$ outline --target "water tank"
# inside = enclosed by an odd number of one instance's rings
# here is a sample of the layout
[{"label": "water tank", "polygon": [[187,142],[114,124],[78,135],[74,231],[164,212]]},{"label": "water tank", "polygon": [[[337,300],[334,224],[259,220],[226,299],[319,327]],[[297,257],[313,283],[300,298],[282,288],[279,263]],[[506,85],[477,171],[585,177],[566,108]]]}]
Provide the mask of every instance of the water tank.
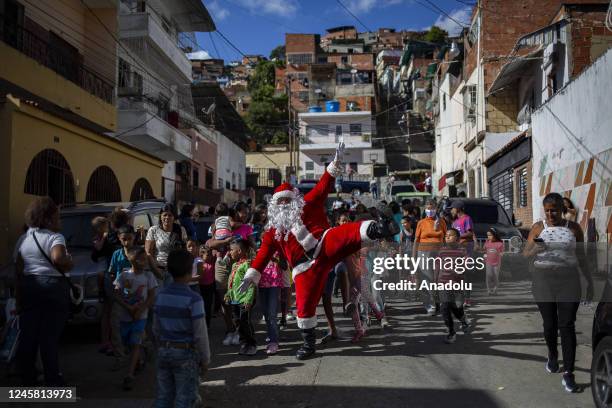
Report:
[{"label": "water tank", "polygon": [[318,112],[322,112],[322,108],[320,106],[316,106],[310,106],[308,109],[308,111],[314,113]]},{"label": "water tank", "polygon": [[332,101],[326,101],[326,112],[339,112],[340,104],[339,102],[335,100],[330,100]]}]

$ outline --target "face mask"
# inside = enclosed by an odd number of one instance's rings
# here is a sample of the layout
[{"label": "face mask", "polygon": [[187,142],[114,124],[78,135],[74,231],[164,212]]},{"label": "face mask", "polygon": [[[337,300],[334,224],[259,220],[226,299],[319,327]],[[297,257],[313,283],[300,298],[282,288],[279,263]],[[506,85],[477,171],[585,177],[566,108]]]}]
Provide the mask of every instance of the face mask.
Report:
[{"label": "face mask", "polygon": [[436,210],[432,209],[426,209],[425,212],[427,217],[433,218],[435,216],[436,212]]}]

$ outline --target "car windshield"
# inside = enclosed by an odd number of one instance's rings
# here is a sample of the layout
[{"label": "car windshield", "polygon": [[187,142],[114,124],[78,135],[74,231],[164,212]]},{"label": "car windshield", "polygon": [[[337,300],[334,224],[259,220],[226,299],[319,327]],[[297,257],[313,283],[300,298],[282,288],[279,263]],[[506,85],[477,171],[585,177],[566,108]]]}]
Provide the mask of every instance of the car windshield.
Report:
[{"label": "car windshield", "polygon": [[97,216],[105,216],[108,214],[96,213],[85,213],[83,214],[70,214],[62,215],[61,219],[62,233],[66,240],[68,247],[81,248],[92,248],[93,232],[91,224],[93,218]]},{"label": "car windshield", "polygon": [[414,186],[412,185],[399,185],[397,186],[393,186],[391,190],[391,194],[393,195],[399,193],[409,193],[414,192],[416,191]]},{"label": "car windshield", "polygon": [[465,203],[465,213],[471,217],[474,223],[485,224],[492,224],[496,223],[506,225],[511,225],[510,221],[504,210],[499,205],[483,204]]}]

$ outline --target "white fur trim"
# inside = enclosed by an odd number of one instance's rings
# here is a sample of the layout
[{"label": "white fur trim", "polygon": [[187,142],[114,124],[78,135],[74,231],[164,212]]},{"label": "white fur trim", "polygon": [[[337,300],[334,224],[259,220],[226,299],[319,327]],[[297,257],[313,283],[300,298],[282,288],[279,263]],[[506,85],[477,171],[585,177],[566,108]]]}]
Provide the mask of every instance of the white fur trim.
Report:
[{"label": "white fur trim", "polygon": [[292,277],[294,281],[296,277],[296,276],[306,271],[313,265],[315,260],[314,259],[297,265],[292,269]]},{"label": "white fur trim", "polygon": [[291,190],[284,190],[273,194],[272,199],[273,200],[275,201],[279,199],[280,198],[295,198],[295,192]]},{"label": "white fur trim", "polygon": [[304,249],[307,252],[311,250],[316,247],[319,241],[314,237],[302,222],[298,222],[291,230],[296,239]]},{"label": "white fur trim", "polygon": [[311,317],[303,318],[298,317],[297,320],[297,324],[300,329],[308,329],[315,328],[317,325],[317,319],[316,315]]},{"label": "white fur trim", "polygon": [[339,176],[344,173],[344,169],[341,163],[335,160],[328,165],[326,170],[331,176],[335,178]]},{"label": "white fur trim", "polygon": [[248,278],[253,282],[255,286],[257,286],[259,282],[261,277],[261,273],[255,269],[253,268],[248,268],[246,273],[245,274],[244,279]]},{"label": "white fur trim", "polygon": [[373,240],[367,236],[367,231],[372,222],[376,222],[372,220],[367,220],[369,221],[363,221],[360,226],[360,235],[362,242],[373,242]]}]

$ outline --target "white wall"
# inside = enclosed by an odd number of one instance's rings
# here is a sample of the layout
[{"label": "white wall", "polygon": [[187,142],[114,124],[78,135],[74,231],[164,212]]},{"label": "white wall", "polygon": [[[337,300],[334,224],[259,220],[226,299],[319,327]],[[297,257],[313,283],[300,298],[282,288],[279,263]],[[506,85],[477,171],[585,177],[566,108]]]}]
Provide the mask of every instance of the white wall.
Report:
[{"label": "white wall", "polygon": [[[245,179],[246,167],[246,158],[245,151],[235,144],[225,136],[219,132],[215,132],[216,136],[217,152],[217,180],[214,181],[215,188],[226,188],[226,182],[229,181],[231,189],[234,178],[237,190],[244,190],[246,185]],[[218,186],[218,179],[222,179],[222,185]]]},{"label": "white wall", "polygon": [[606,206],[606,200],[612,188],[612,117],[610,109],[612,94],[612,48],[587,69],[536,111],[532,115],[532,126],[533,176],[532,183],[534,220],[543,219],[541,200],[547,192],[570,192],[570,197],[578,209],[580,223],[584,214],[596,219],[600,240],[604,240],[606,228],[612,212],[612,206]]},{"label": "white wall", "polygon": [[176,179],[176,161],[168,161],[164,166],[162,170],[162,184],[164,188],[164,197],[167,202],[173,203],[175,199],[175,184],[174,180]]}]

